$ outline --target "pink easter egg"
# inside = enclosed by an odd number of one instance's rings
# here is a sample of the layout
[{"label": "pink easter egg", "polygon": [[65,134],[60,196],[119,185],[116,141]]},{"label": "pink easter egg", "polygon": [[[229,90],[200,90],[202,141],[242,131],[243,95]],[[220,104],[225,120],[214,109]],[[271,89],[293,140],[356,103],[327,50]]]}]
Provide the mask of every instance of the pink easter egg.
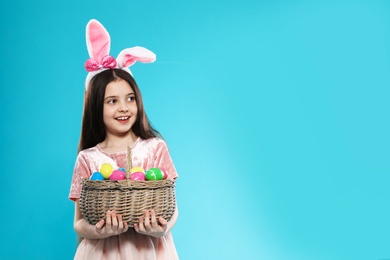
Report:
[{"label": "pink easter egg", "polygon": [[117,169],[119,170],[114,170],[109,177],[110,180],[124,180],[125,178],[125,173],[121,170]]},{"label": "pink easter egg", "polygon": [[162,170],[163,175],[163,179],[167,179],[168,175],[166,170],[164,169],[166,168],[160,168],[161,172]]},{"label": "pink easter egg", "polygon": [[135,172],[131,174],[130,179],[130,180],[135,181],[144,181],[145,179],[145,174],[142,172]]}]

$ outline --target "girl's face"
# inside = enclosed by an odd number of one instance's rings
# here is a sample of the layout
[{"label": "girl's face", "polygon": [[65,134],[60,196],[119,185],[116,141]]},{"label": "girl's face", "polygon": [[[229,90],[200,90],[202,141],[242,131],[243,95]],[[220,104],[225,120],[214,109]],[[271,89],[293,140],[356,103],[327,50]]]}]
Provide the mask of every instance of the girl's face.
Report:
[{"label": "girl's face", "polygon": [[115,81],[108,84],[105,91],[103,110],[103,120],[106,130],[107,135],[122,135],[126,134],[130,131],[136,120],[138,111],[137,105],[134,92],[130,85],[124,80],[120,79],[120,80]]}]

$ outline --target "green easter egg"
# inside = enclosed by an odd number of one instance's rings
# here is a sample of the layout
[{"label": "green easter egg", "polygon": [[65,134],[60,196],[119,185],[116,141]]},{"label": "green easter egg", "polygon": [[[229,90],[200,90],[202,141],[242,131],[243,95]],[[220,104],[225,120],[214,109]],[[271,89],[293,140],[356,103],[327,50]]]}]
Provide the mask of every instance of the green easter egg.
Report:
[{"label": "green easter egg", "polygon": [[147,169],[145,176],[146,180],[151,181],[158,180],[162,180],[164,176],[162,171],[158,168],[152,168],[148,170]]}]

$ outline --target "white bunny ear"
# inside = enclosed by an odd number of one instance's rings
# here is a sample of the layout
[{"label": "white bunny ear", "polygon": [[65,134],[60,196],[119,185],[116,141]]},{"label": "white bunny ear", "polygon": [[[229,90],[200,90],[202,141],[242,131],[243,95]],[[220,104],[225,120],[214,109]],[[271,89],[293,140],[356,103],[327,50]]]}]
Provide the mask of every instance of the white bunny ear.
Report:
[{"label": "white bunny ear", "polygon": [[143,47],[135,46],[137,47],[128,48],[121,51],[118,56],[116,60],[119,68],[126,68],[131,66],[137,61],[141,62],[146,63],[154,62],[156,60],[156,56],[154,53],[147,49]]},{"label": "white bunny ear", "polygon": [[93,19],[88,22],[86,29],[86,39],[87,47],[90,58],[95,59],[99,64],[105,56],[109,54],[110,48],[110,35],[104,27],[99,21]]}]

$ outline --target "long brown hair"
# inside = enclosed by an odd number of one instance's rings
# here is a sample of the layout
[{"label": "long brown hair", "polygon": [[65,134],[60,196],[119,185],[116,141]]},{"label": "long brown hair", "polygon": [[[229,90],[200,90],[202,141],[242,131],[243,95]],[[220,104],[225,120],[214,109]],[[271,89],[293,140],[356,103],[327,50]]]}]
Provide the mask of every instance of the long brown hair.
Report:
[{"label": "long brown hair", "polygon": [[126,81],[130,85],[134,92],[138,110],[136,121],[132,127],[132,130],[134,134],[144,140],[155,137],[161,137],[160,133],[155,129],[152,126],[144,110],[143,102],[141,93],[133,77],[126,71],[119,69],[110,69],[102,72],[93,77],[86,93],[85,92],[84,109],[82,123],[82,127],[78,150],[80,151],[95,146],[106,138],[105,126],[103,120],[103,106],[105,91],[108,84],[114,81],[122,79]]}]

